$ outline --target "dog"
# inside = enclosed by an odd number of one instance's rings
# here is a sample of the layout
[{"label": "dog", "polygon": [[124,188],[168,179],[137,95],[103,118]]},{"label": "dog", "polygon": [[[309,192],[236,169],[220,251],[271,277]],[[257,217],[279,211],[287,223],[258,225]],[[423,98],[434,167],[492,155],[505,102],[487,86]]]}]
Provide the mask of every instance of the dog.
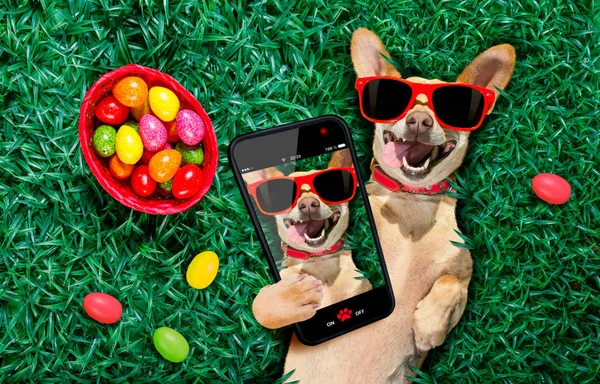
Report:
[{"label": "dog", "polygon": [[[468,146],[469,132],[443,129],[436,119],[430,99],[419,93],[404,117],[400,121],[375,124],[371,183],[367,187],[369,197],[396,301],[394,312],[385,319],[314,347],[303,346],[293,335],[286,359],[284,372],[294,371],[290,378],[305,383],[405,383],[415,374],[411,366],[420,368],[429,350],[442,344],[446,336],[458,322],[466,307],[468,287],[472,273],[472,260],[469,251],[453,244],[462,242],[455,217],[456,199],[445,193],[449,186],[446,180],[461,166]],[[492,47],[479,55],[460,73],[455,82],[485,87],[497,96],[508,83],[514,68],[516,57],[513,46],[504,44]],[[351,44],[351,57],[358,77],[383,76],[402,78],[397,69],[387,60],[390,56],[379,38],[369,30],[362,28],[354,32]],[[284,296],[290,291],[289,282],[283,281],[267,288],[270,296]],[[261,290],[254,305],[255,315],[265,318],[262,296]],[[441,80],[412,77],[405,80],[419,84],[439,84]],[[490,114],[494,106],[495,100],[484,113]],[[418,148],[416,155],[408,147]]]},{"label": "dog", "polygon": [[[293,208],[287,213],[275,215],[275,220],[284,253],[284,257],[281,264],[284,268],[280,270],[281,281],[275,285],[264,287],[253,302],[253,312],[257,320],[266,328],[275,329],[311,318],[319,308],[334,304],[372,289],[371,283],[361,275],[352,258],[352,252],[343,246],[343,238],[349,223],[350,213],[348,202],[328,206],[311,188],[307,183],[301,187],[301,194]],[[244,179],[249,185],[267,179],[284,176],[282,172],[272,167],[242,175]],[[349,168],[353,166],[349,149],[334,152],[329,162],[328,168]],[[295,172],[287,176],[296,178],[316,173],[318,169],[305,172]]]}]

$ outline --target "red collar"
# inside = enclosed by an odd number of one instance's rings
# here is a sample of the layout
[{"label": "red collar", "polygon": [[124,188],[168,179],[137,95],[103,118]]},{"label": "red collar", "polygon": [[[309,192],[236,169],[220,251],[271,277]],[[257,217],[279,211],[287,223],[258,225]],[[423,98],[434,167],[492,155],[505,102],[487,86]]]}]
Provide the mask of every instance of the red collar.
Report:
[{"label": "red collar", "polygon": [[285,256],[303,260],[315,257],[323,256],[337,251],[344,246],[343,240],[340,240],[331,247],[325,250],[317,252],[313,252],[303,251],[292,248],[288,245],[282,242],[281,246],[284,252]]},{"label": "red collar", "polygon": [[373,164],[373,179],[384,187],[393,192],[406,192],[418,194],[438,194],[451,190],[450,184],[445,180],[435,185],[424,187],[416,187],[402,184],[384,172],[374,159]]}]

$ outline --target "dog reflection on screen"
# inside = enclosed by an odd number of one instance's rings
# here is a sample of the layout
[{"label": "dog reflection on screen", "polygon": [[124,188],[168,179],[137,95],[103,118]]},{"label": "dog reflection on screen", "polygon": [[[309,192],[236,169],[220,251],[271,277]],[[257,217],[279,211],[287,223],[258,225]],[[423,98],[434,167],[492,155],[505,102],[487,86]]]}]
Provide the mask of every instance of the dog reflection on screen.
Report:
[{"label": "dog reflection on screen", "polygon": [[[263,326],[274,329],[312,318],[318,309],[341,301],[372,289],[371,283],[360,274],[353,260],[351,251],[344,248],[344,236],[349,224],[349,211],[348,202],[327,205],[320,196],[315,193],[309,184],[302,184],[299,197],[290,211],[274,216],[284,255],[280,272],[281,282],[263,288],[253,304],[253,311],[257,319]],[[242,175],[244,179],[249,185],[272,178],[284,176],[282,172],[274,168],[267,168]],[[349,149],[334,152],[327,168],[353,167]],[[320,172],[320,170],[313,170],[306,172],[295,172],[287,176],[295,178]]]}]

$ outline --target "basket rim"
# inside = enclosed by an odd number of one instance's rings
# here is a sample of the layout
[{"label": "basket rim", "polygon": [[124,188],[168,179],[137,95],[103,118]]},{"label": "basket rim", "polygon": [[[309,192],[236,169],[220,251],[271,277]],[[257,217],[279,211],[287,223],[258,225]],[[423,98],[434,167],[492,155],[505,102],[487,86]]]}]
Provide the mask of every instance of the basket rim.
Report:
[{"label": "basket rim", "polygon": [[[80,145],[87,164],[95,178],[100,184],[115,200],[128,207],[141,212],[156,215],[165,215],[181,213],[186,211],[195,205],[203,198],[210,188],[215,175],[218,162],[218,146],[212,122],[199,102],[190,92],[171,76],[155,69],[135,64],[129,64],[110,71],[101,76],[87,91],[81,105],[78,125]],[[174,91],[179,94],[190,104],[190,108],[200,115],[205,125],[205,134],[203,140],[204,151],[211,150],[211,156],[205,156],[209,160],[204,163],[202,168],[204,176],[203,185],[199,192],[191,198],[184,200],[171,199],[159,200],[153,200],[143,199],[135,195],[129,196],[122,194],[118,189],[113,187],[108,179],[102,172],[100,162],[93,158],[95,155],[90,147],[90,135],[86,126],[88,114],[93,116],[93,110],[91,101],[92,97],[102,89],[106,82],[122,78],[128,75],[144,77],[144,75],[151,75],[157,77]],[[149,204],[149,202],[161,202],[160,206],[156,204]]]}]

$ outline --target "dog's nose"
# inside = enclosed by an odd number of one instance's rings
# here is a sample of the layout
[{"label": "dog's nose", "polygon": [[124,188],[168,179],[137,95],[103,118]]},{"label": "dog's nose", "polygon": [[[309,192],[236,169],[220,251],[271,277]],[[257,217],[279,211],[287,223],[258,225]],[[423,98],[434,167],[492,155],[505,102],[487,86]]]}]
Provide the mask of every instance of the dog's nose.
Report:
[{"label": "dog's nose", "polygon": [[430,115],[425,112],[420,111],[416,111],[409,114],[406,118],[406,126],[410,132],[415,133],[415,139],[419,135],[428,132],[433,126],[433,120]]},{"label": "dog's nose", "polygon": [[316,212],[320,205],[320,201],[315,198],[311,197],[305,197],[299,201],[298,207],[301,212],[309,215]]}]

